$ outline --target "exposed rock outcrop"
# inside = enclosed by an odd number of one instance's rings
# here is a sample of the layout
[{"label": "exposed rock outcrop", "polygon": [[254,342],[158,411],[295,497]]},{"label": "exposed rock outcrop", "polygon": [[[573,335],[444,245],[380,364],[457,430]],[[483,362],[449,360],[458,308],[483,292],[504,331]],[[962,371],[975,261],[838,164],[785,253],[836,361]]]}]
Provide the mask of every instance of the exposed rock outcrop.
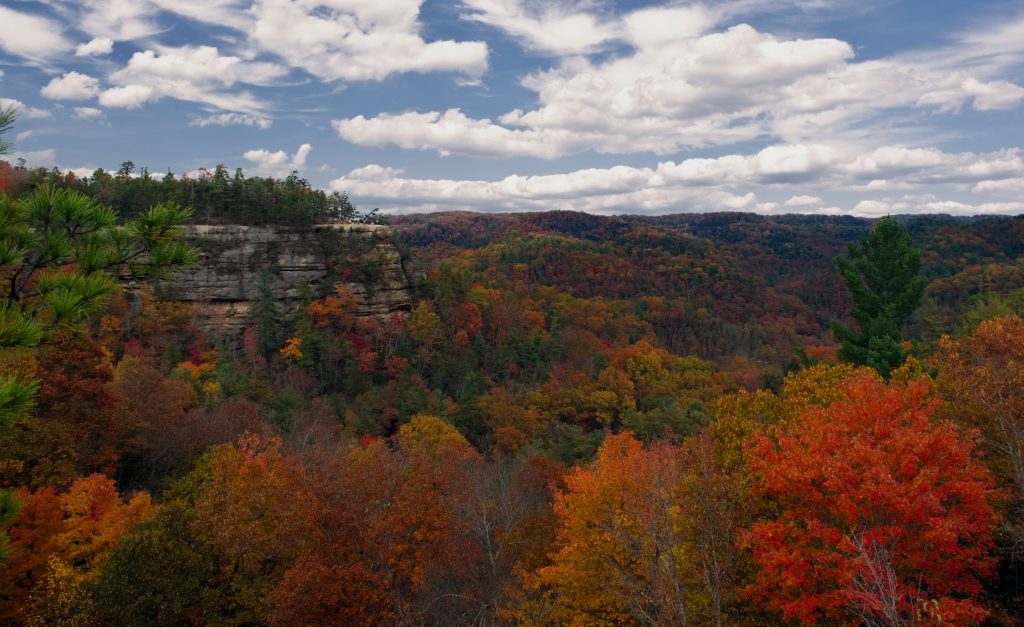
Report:
[{"label": "exposed rock outcrop", "polygon": [[198,327],[209,332],[230,334],[238,333],[251,322],[258,291],[257,282],[260,271],[265,268],[273,275],[272,291],[283,313],[294,313],[304,298],[320,298],[340,285],[352,289],[359,299],[358,315],[382,316],[410,310],[413,299],[413,278],[406,268],[388,226],[361,224],[325,224],[303,229],[280,226],[188,225],[188,240],[199,250],[199,266],[182,271],[155,287],[161,298],[190,303],[196,307]]}]

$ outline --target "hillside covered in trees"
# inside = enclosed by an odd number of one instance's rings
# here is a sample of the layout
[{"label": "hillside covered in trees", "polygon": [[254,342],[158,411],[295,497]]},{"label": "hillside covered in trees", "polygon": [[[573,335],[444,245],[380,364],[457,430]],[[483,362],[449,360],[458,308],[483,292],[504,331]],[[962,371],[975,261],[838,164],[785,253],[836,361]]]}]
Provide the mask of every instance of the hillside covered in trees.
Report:
[{"label": "hillside covered in trees", "polygon": [[[198,331],[188,305],[158,300],[148,288],[127,295],[113,277],[163,275],[196,261],[178,226],[212,206],[213,220],[259,223],[280,202],[294,226],[363,215],[296,180],[203,178],[201,201],[182,197],[191,179],[156,181],[127,173],[81,181],[65,174],[6,169],[0,211],[0,254],[6,298],[0,313],[0,466],[5,544],[0,576],[0,615],[23,624],[538,625],[1021,624],[1024,508],[1024,218],[905,218],[876,222],[851,218],[734,214],[610,217],[561,212],[503,215],[459,213],[392,217],[392,231],[425,276],[408,315],[359,316],[351,288],[306,300],[294,316],[281,314],[266,281],[250,324],[238,339]],[[247,201],[257,187],[275,201]],[[127,198],[152,187],[139,206]]]},{"label": "hillside covered in trees", "polygon": [[[394,216],[391,223],[417,257],[447,268],[465,268],[484,284],[513,290],[552,288],[573,296],[623,306],[649,325],[664,346],[674,352],[713,359],[721,366],[754,364],[776,377],[775,368],[791,368],[804,353],[828,353],[833,343],[830,322],[845,317],[851,299],[840,278],[836,260],[852,242],[867,235],[874,221],[849,217],[785,215],[769,216],[735,213],[605,217],[568,212],[503,215],[462,213]],[[922,250],[922,274],[927,282],[924,297],[907,330],[921,355],[933,351],[940,336],[977,324],[979,317],[1016,312],[1024,284],[1024,217],[951,218],[943,215],[900,218],[916,246]]]}]

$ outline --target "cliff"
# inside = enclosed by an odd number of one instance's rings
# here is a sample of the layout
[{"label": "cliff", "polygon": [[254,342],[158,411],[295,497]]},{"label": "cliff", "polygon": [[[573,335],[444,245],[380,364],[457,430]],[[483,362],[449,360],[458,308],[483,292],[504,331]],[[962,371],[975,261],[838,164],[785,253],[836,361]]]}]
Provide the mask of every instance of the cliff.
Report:
[{"label": "cliff", "polygon": [[196,308],[197,325],[208,332],[236,334],[250,323],[257,296],[257,277],[265,267],[272,275],[272,291],[281,311],[287,315],[295,313],[304,298],[318,298],[340,286],[351,288],[359,300],[358,315],[382,316],[410,310],[413,298],[413,281],[387,226],[359,224],[325,224],[303,229],[280,226],[188,225],[188,239],[199,251],[199,266],[181,271],[155,288],[162,299],[191,303]]}]

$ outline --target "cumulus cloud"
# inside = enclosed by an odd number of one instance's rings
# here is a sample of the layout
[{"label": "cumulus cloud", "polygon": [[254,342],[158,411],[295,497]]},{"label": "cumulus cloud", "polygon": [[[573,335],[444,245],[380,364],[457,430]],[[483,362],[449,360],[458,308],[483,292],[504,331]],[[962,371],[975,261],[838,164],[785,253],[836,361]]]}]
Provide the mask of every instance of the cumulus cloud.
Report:
[{"label": "cumulus cloud", "polygon": [[671,210],[708,210],[712,209],[757,210],[755,194],[736,195],[720,189],[663,185],[654,169],[619,166],[614,168],[580,170],[566,174],[535,176],[509,176],[497,181],[406,178],[400,171],[375,164],[356,169],[330,183],[332,189],[346,192],[355,198],[368,200],[394,211],[426,211],[458,208],[491,211],[510,211],[567,209],[609,214],[626,211],[655,213]]},{"label": "cumulus cloud", "polygon": [[105,116],[104,112],[100,109],[92,107],[75,107],[73,110],[74,117],[84,120],[94,121],[103,119]]},{"label": "cumulus cloud", "polygon": [[471,119],[458,109],[451,109],[445,112],[407,113],[394,115],[384,114],[369,118],[360,115],[353,118],[333,121],[333,126],[341,137],[353,143],[368,146],[380,146],[392,144],[408,149],[433,149],[444,155],[455,153],[483,156],[536,156],[551,158],[559,156],[571,145],[582,151],[587,145],[587,138],[584,134],[563,130],[510,129],[496,124],[489,120]]},{"label": "cumulus cloud", "polygon": [[135,109],[149,101],[159,99],[159,96],[155,94],[154,89],[148,86],[135,84],[121,87],[110,88],[102,92],[99,97],[99,101],[103,106],[120,108]]},{"label": "cumulus cloud", "polygon": [[273,123],[269,118],[256,115],[229,112],[227,113],[212,114],[207,116],[192,116],[188,124],[190,126],[204,127],[212,125],[219,126],[228,126],[235,125],[248,126],[265,130],[271,128]]},{"label": "cumulus cloud", "polygon": [[96,37],[86,43],[80,44],[76,47],[75,56],[81,57],[94,56],[103,56],[111,54],[113,50],[113,40],[106,37]]},{"label": "cumulus cloud", "polygon": [[246,151],[242,157],[254,165],[248,169],[254,174],[262,176],[284,177],[293,171],[300,170],[305,166],[306,160],[312,148],[309,143],[303,143],[293,155],[289,155],[283,150],[272,152],[265,149],[255,149]]},{"label": "cumulus cloud", "polygon": [[58,23],[40,16],[19,12],[0,5],[0,48],[11,54],[19,56],[31,61],[48,60],[70,48],[70,42],[64,37],[62,28]]},{"label": "cumulus cloud", "polygon": [[119,86],[104,91],[100,96],[100,101],[104,106],[132,108],[167,97],[199,103],[224,110],[259,115],[267,106],[248,92],[231,92],[226,89],[238,84],[269,85],[288,71],[277,64],[261,62],[248,62],[236,56],[222,55],[215,46],[187,46],[179,48],[164,48],[160,51],[148,50],[135,53],[125,67],[111,74],[108,80]]},{"label": "cumulus cloud", "polygon": [[93,77],[73,71],[71,71],[53,79],[41,89],[41,94],[47,98],[57,100],[86,100],[94,98],[99,94],[101,90],[99,81]]},{"label": "cumulus cloud", "polygon": [[[170,13],[223,27],[238,34],[222,38],[234,52],[222,53],[217,47],[200,45],[175,48],[151,44],[149,49],[136,53],[125,66],[106,77],[110,84],[101,91],[97,83],[79,84],[77,91],[57,81],[46,89],[48,98],[81,99],[96,96],[104,107],[134,108],[168,97],[199,103],[211,108],[252,117],[226,118],[198,118],[210,124],[244,124],[264,128],[268,121],[268,104],[236,85],[276,86],[291,69],[301,69],[323,80],[380,80],[402,72],[456,71],[472,83],[487,69],[487,45],[480,41],[424,40],[418,17],[423,0],[400,0],[383,3],[342,0],[91,0],[87,2],[48,0],[47,4],[94,39],[77,47],[76,56],[109,55],[116,41],[154,38],[169,27],[161,18]],[[70,48],[55,22],[0,7],[0,48],[40,58]],[[261,60],[273,56],[287,65]]]},{"label": "cumulus cloud", "polygon": [[257,0],[250,10],[255,20],[251,33],[250,42],[285,59],[288,63],[324,80],[381,80],[393,74],[407,72],[452,71],[478,77],[487,67],[487,46],[484,42],[444,40],[427,42],[421,37],[418,15],[423,0],[394,0],[390,2],[342,2],[335,0],[296,2],[289,0]]},{"label": "cumulus cloud", "polygon": [[784,204],[787,207],[796,207],[819,206],[823,203],[823,199],[819,196],[805,195],[796,195],[789,198]]},{"label": "cumulus cloud", "polygon": [[976,183],[972,188],[975,193],[989,193],[999,195],[1003,195],[1020,197],[1024,197],[1024,177],[1018,178],[1010,178],[995,180],[987,180]]},{"label": "cumulus cloud", "polygon": [[29,106],[20,100],[8,98],[0,97],[0,110],[6,110],[13,107],[17,112],[20,118],[31,119],[37,119],[48,118],[52,116],[50,112],[46,110]]},{"label": "cumulus cloud", "polygon": [[963,91],[973,99],[973,107],[978,110],[1005,110],[1014,108],[1024,100],[1024,88],[1008,81],[1000,80],[983,83],[969,76],[962,84]]},{"label": "cumulus cloud", "polygon": [[905,197],[900,199],[865,200],[858,202],[849,212],[843,212],[864,217],[879,217],[887,215],[912,214],[938,214],[961,215],[994,214],[1011,215],[1024,213],[1024,202],[988,202],[970,203],[953,200],[943,200],[927,197],[921,198]]},{"label": "cumulus cloud", "polygon": [[[866,156],[834,147],[814,145],[774,145],[752,154],[664,161],[653,167],[619,166],[540,176],[510,176],[497,180],[420,179],[405,176],[403,171],[375,164],[356,169],[331,182],[331,189],[348,192],[355,199],[396,211],[423,211],[440,209],[513,210],[569,209],[600,213],[738,210],[768,212],[783,210],[813,213],[841,211],[822,197],[830,192],[858,190],[864,177],[880,177],[893,181],[892,189],[913,189],[925,185],[957,195],[964,183],[975,182],[982,187],[993,185],[988,181],[1024,179],[1024,165],[1017,149],[990,153],[947,153],[933,149],[925,153],[900,146],[883,147]],[[990,201],[968,202],[919,196],[903,196],[897,200],[884,196],[861,201],[842,210],[860,215],[925,212],[969,213],[975,209],[1003,213],[1012,212],[1017,205]],[[823,191],[818,195],[796,195],[781,203],[768,198],[790,188],[795,180],[806,188]]]},{"label": "cumulus cloud", "polygon": [[[620,154],[642,152],[669,154],[682,148],[733,143],[760,136],[769,130],[764,114],[780,99],[782,90],[809,73],[822,73],[853,55],[847,43],[829,39],[780,41],[743,24],[718,33],[701,33],[709,21],[699,10],[649,9],[626,19],[630,26],[627,35],[635,49],[630,53],[597,63],[580,59],[524,78],[523,86],[535,92],[541,105],[532,111],[512,110],[496,121],[432,112],[417,119],[407,115],[337,120],[336,127],[345,140],[366,145],[419,143],[429,147],[431,137],[444,139],[436,146],[439,151],[481,154],[481,139],[505,136],[517,138],[516,143],[484,142],[483,153],[502,157],[510,153],[551,158],[589,150]],[[666,38],[674,30],[674,38]]]},{"label": "cumulus cloud", "polygon": [[[914,108],[953,113],[968,106],[981,111],[1012,108],[1024,101],[1024,88],[998,75],[1007,73],[1012,54],[958,67],[950,65],[949,53],[926,55],[907,55],[857,62],[850,43],[830,38],[781,38],[744,24],[727,25],[728,13],[696,7],[651,7],[626,14],[591,41],[600,42],[612,37],[623,43],[612,54],[575,56],[522,78],[521,85],[535,93],[538,105],[530,109],[514,109],[495,119],[469,117],[459,109],[361,116],[333,121],[341,138],[359,145],[433,149],[440,153],[555,158],[587,151],[615,154],[669,154],[683,150],[769,138],[795,144],[815,141],[872,143],[894,134],[890,124],[875,124],[881,112]],[[530,45],[556,51],[557,43],[543,44],[543,24],[531,18],[523,2],[495,3],[490,0],[468,0],[469,18],[497,25]],[[597,43],[556,37],[566,52],[584,52]],[[1024,37],[1018,41],[1000,38],[1000,47],[1024,52]],[[558,4],[537,11],[571,11]],[[979,42],[976,57],[981,58],[986,45]],[[902,134],[909,138],[918,129],[909,127]]]}]

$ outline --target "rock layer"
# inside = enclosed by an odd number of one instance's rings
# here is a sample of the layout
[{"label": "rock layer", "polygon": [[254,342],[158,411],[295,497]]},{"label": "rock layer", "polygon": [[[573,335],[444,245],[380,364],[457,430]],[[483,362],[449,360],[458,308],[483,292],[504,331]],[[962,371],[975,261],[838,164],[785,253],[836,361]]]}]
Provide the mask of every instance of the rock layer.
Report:
[{"label": "rock layer", "polygon": [[211,332],[230,334],[238,333],[251,322],[257,297],[257,277],[264,267],[272,274],[272,291],[281,312],[294,315],[304,298],[319,298],[338,287],[348,287],[358,296],[358,315],[384,316],[410,310],[413,298],[413,282],[387,226],[358,224],[325,224],[303,229],[279,226],[209,225],[188,225],[188,239],[199,251],[199,266],[179,272],[157,286],[157,293],[164,299],[190,303],[195,307],[198,328]]}]

